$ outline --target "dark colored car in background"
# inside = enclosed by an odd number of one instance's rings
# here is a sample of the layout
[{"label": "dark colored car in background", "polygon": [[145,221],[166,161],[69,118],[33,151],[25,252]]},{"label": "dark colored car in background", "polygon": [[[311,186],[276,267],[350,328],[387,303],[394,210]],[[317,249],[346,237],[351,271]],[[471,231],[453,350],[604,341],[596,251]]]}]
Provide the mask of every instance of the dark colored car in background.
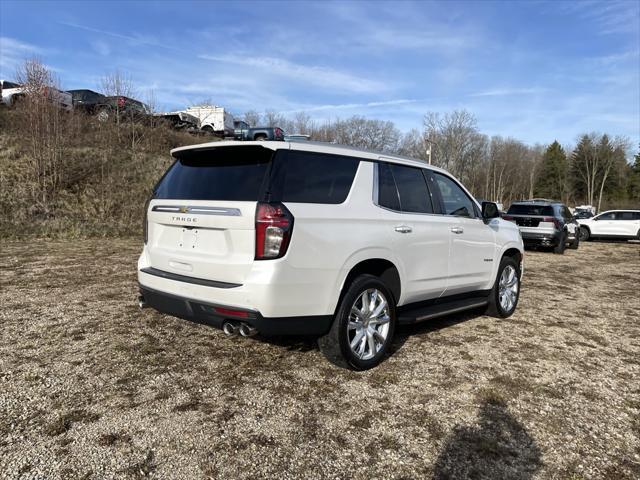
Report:
[{"label": "dark colored car in background", "polygon": [[587,219],[591,218],[594,216],[592,212],[588,211],[581,211],[576,213],[575,213],[574,217],[576,220]]},{"label": "dark colored car in background", "polygon": [[88,114],[98,114],[100,111],[108,106],[107,97],[97,92],[87,89],[68,90],[68,92],[72,95],[72,99],[74,108]]},{"label": "dark colored car in background", "polygon": [[555,253],[563,254],[566,247],[577,249],[579,244],[579,225],[567,207],[563,203],[550,200],[534,199],[514,202],[502,218],[517,223],[525,246],[534,246],[553,247]]},{"label": "dark colored car in background", "polygon": [[251,141],[249,140],[266,141],[284,141],[285,133],[280,127],[256,127],[245,129],[242,128],[234,130],[234,138],[238,140]]}]

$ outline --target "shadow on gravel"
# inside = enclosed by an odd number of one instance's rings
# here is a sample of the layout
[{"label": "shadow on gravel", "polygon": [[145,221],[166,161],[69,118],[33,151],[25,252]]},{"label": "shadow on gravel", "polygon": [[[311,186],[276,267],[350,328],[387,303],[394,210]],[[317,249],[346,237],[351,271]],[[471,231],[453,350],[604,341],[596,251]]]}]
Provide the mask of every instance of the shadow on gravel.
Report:
[{"label": "shadow on gravel", "polygon": [[508,412],[506,404],[500,401],[488,401],[483,403],[478,416],[478,424],[471,426],[457,426],[449,436],[435,464],[433,480],[462,479],[515,479],[524,480],[531,479],[542,464],[540,450],[533,439],[519,422]]},{"label": "shadow on gravel", "polygon": [[395,337],[388,354],[392,355],[399,351],[404,345],[409,337],[425,335],[478,317],[484,315],[485,307],[469,310],[461,313],[453,314],[410,325],[399,325],[396,330]]}]

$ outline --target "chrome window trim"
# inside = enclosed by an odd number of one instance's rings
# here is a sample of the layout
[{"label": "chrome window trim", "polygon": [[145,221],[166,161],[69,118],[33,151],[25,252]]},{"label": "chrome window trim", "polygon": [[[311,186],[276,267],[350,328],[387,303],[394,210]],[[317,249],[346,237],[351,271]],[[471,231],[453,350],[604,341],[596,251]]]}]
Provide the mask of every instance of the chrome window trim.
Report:
[{"label": "chrome window trim", "polygon": [[242,216],[241,210],[237,208],[225,207],[190,206],[180,205],[156,205],[152,207],[152,212],[166,212],[173,213],[196,214],[208,215],[229,216]]}]

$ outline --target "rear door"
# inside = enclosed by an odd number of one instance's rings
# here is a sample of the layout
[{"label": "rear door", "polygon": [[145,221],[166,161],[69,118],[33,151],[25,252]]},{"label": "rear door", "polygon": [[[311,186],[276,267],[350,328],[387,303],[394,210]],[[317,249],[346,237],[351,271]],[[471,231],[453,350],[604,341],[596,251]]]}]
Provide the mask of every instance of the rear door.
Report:
[{"label": "rear door", "polygon": [[147,249],[150,266],[159,270],[214,281],[242,284],[254,260],[255,252],[255,214],[257,202],[265,198],[274,151],[260,146],[229,146],[200,150],[189,150],[177,153],[177,160],[158,184],[148,208],[148,238]]},{"label": "rear door", "polygon": [[377,205],[387,210],[384,215],[385,223],[390,229],[393,247],[402,264],[404,274],[403,291],[404,303],[410,303],[439,297],[445,291],[448,272],[449,244],[449,225],[445,218],[435,214],[431,194],[428,188],[423,169],[399,164],[381,162],[377,164],[378,178]]},{"label": "rear door", "polygon": [[615,229],[620,232],[615,234],[630,237],[635,237],[640,227],[640,213],[629,211],[625,211],[623,212],[618,212],[616,218],[616,222],[619,226]]}]

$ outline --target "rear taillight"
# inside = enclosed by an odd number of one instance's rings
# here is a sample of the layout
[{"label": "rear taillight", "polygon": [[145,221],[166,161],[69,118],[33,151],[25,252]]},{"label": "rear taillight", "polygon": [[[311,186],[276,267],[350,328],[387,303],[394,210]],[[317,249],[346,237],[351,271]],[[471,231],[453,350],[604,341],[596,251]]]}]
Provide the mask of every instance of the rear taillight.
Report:
[{"label": "rear taillight", "polygon": [[289,244],[292,232],[294,219],[292,215],[282,203],[258,203],[256,210],[256,218],[255,222],[256,236],[256,242],[255,259],[258,260],[279,258],[285,255]]},{"label": "rear taillight", "polygon": [[503,215],[502,217],[504,220],[511,221],[515,221],[514,217],[507,215]]},{"label": "rear taillight", "polygon": [[542,220],[542,222],[553,223],[556,229],[560,229],[561,227],[560,222],[557,218],[553,217],[544,217]]}]

